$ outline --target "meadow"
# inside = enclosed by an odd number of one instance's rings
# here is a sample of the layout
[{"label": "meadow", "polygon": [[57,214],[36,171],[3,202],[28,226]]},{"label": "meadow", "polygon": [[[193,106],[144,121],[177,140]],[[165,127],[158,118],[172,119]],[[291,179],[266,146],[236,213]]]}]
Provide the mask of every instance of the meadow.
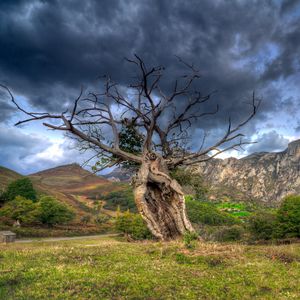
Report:
[{"label": "meadow", "polygon": [[149,241],[129,243],[118,237],[100,237],[77,240],[48,242],[42,240],[38,240],[28,243],[20,243],[0,245],[0,299],[32,300],[37,299],[169,299],[299,299],[300,291],[300,245],[296,244],[275,246],[276,245],[253,246],[234,243],[218,243],[197,241],[194,249],[187,249],[182,241],[164,243]]}]

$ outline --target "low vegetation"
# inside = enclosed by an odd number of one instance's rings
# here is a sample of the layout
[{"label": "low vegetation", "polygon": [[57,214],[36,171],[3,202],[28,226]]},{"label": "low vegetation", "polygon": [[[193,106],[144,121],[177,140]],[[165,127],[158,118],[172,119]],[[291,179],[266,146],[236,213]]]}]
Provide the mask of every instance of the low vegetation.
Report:
[{"label": "low vegetation", "polygon": [[276,246],[251,246],[236,244],[205,243],[193,240],[193,248],[187,248],[185,244],[181,242],[160,243],[151,241],[135,243],[130,243],[114,238],[100,238],[74,241],[19,243],[7,245],[0,245],[0,299],[12,300],[43,299],[138,299],[184,299],[298,299],[300,292],[300,244]]},{"label": "low vegetation", "polygon": [[60,202],[56,199],[50,196],[42,196],[38,197],[36,192],[33,188],[31,181],[27,178],[23,178],[15,181],[8,185],[7,189],[3,193],[4,200],[1,208],[0,209],[0,221],[7,225],[13,224],[17,222],[18,226],[25,225],[44,224],[42,225],[52,226],[60,224],[65,224],[74,219],[75,215],[73,211],[66,205]]}]

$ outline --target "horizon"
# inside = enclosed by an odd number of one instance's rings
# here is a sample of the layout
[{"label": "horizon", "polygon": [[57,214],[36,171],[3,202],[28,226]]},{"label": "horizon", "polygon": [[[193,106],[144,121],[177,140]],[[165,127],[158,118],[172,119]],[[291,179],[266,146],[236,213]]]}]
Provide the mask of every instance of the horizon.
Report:
[{"label": "horizon", "polygon": [[[109,175],[109,174],[117,169],[121,168],[121,166],[117,166],[112,168],[108,168],[99,173],[93,173],[90,168],[88,168],[82,165],[77,162],[70,162],[70,163],[55,165],[48,168],[44,168],[36,171],[32,173],[28,173],[26,174],[20,173],[13,169],[8,168],[6,169],[8,169],[17,173],[23,176],[30,176],[35,174],[41,172],[45,171],[62,167],[68,167],[66,166],[76,165],[81,168],[90,172],[94,175],[102,177],[105,176]],[[288,148],[288,147],[281,151],[275,151],[267,152],[263,151],[259,152],[254,152],[245,156],[239,158],[231,156],[222,158],[218,157],[212,158],[212,160],[217,159],[225,160],[228,159],[234,158],[239,160],[240,159],[246,158],[256,154],[260,154],[260,153],[264,154],[273,153],[280,153],[284,152],[289,149]],[[298,142],[300,146],[300,139],[296,139],[288,143],[288,146],[294,142]],[[0,165],[0,167],[2,167],[6,168],[7,167]]]},{"label": "horizon", "polygon": [[[102,74],[110,74],[125,90],[132,73],[123,57],[131,58],[134,53],[140,54],[149,66],[160,64],[166,67],[167,76],[163,88],[167,90],[173,74],[181,74],[175,54],[200,69],[201,79],[197,87],[205,94],[215,90],[219,90],[204,108],[208,110],[219,104],[221,110],[210,119],[195,124],[192,132],[193,140],[201,139],[203,132],[208,132],[207,145],[214,142],[224,132],[229,116],[236,123],[240,122],[248,112],[247,104],[253,90],[263,100],[257,115],[243,130],[248,141],[258,141],[240,151],[232,150],[217,157],[222,158],[232,157],[241,158],[257,152],[280,152],[287,148],[289,142],[300,139],[300,117],[297,113],[299,103],[300,88],[298,84],[300,78],[298,54],[300,50],[300,3],[296,1],[262,1],[251,3],[247,1],[217,2],[206,1],[194,2],[175,1],[171,3],[164,1],[130,1],[125,4],[121,1],[102,1],[68,2],[30,0],[26,1],[1,1],[0,6],[0,64],[0,84],[5,84],[11,89],[18,102],[27,109],[56,112],[67,108],[78,95],[82,85],[86,91],[100,90]],[[81,164],[89,158],[90,153],[80,154],[73,141],[60,133],[45,129],[39,122],[16,127],[13,124],[22,119],[22,114],[12,106],[7,94],[0,89],[0,165],[23,174],[31,174],[41,170],[74,162]]]}]

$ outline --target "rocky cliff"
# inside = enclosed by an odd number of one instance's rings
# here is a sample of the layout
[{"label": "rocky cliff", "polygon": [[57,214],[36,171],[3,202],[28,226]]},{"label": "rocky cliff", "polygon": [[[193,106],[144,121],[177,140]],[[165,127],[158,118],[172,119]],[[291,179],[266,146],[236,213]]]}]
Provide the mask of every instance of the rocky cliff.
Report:
[{"label": "rocky cliff", "polygon": [[211,198],[223,196],[226,196],[240,200],[254,200],[269,205],[276,205],[288,194],[295,193],[300,194],[300,139],[290,143],[285,151],[274,153],[255,153],[241,159],[232,158],[224,159],[213,159],[209,161],[200,163],[190,168],[194,173],[202,176],[204,180],[211,188],[210,194]]}]

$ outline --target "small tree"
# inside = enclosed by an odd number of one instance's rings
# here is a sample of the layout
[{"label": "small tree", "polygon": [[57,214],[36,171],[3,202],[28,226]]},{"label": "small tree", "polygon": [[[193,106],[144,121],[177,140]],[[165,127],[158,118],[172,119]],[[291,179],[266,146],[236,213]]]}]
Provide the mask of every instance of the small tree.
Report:
[{"label": "small tree", "polygon": [[[191,126],[202,118],[216,114],[218,110],[218,106],[210,110],[205,110],[202,105],[211,99],[212,93],[204,96],[193,84],[200,78],[199,71],[193,66],[179,59],[185,71],[179,78],[174,78],[173,82],[167,87],[161,83],[165,68],[161,66],[148,67],[140,57],[135,55],[133,60],[126,60],[139,71],[126,91],[105,75],[103,91],[84,94],[82,90],[71,110],[62,113],[36,112],[28,112],[16,102],[11,92],[6,86],[1,85],[9,94],[12,101],[20,111],[27,115],[26,119],[18,122],[17,125],[36,120],[51,120],[43,124],[49,128],[69,133],[81,143],[83,149],[94,149],[101,162],[101,167],[98,171],[105,167],[110,167],[128,162],[138,165],[138,171],[133,180],[134,194],[136,205],[143,219],[154,236],[162,240],[173,239],[187,232],[193,232],[194,230],[186,214],[184,195],[181,187],[178,182],[170,177],[169,171],[181,166],[189,166],[210,159],[227,150],[236,148],[249,143],[241,139],[243,135],[239,130],[252,119],[256,113],[260,101],[256,99],[254,93],[251,102],[251,111],[243,121],[233,126],[230,118],[222,136],[214,143],[210,145],[205,145],[205,133],[198,146],[194,143],[195,153],[190,153],[187,141],[191,132]],[[122,138],[124,126],[134,131],[136,136],[142,139],[142,147],[133,151],[128,143],[122,144]],[[103,134],[108,131],[112,134]]]},{"label": "small tree", "polygon": [[0,216],[4,216],[9,218],[15,221],[20,221],[22,225],[23,224],[31,224],[37,222],[38,222],[38,218],[39,212],[37,206],[37,204],[33,202],[33,201],[20,196],[17,196],[15,199],[8,202],[1,208],[0,212]]},{"label": "small tree", "polygon": [[49,196],[44,196],[40,198],[39,205],[39,220],[40,222],[49,226],[52,226],[56,224],[62,224],[67,223],[73,219],[75,215],[73,211],[65,205],[59,202],[55,199]]},{"label": "small tree", "polygon": [[282,203],[278,211],[277,219],[278,218],[280,234],[284,237],[300,237],[300,196],[298,195],[290,195],[285,198]]},{"label": "small tree", "polygon": [[265,211],[261,211],[256,213],[249,218],[249,229],[253,236],[257,239],[261,239],[268,240],[273,238],[276,237],[278,225],[276,214],[272,212]]},{"label": "small tree", "polygon": [[135,240],[139,240],[146,239],[151,237],[151,234],[144,221],[140,215],[132,213],[131,214],[129,210],[123,214],[119,214],[116,219],[116,230]]},{"label": "small tree", "polygon": [[19,196],[29,199],[33,201],[36,201],[37,197],[36,192],[33,187],[31,180],[28,178],[21,178],[9,184],[8,186],[5,194],[8,200],[12,200]]}]

